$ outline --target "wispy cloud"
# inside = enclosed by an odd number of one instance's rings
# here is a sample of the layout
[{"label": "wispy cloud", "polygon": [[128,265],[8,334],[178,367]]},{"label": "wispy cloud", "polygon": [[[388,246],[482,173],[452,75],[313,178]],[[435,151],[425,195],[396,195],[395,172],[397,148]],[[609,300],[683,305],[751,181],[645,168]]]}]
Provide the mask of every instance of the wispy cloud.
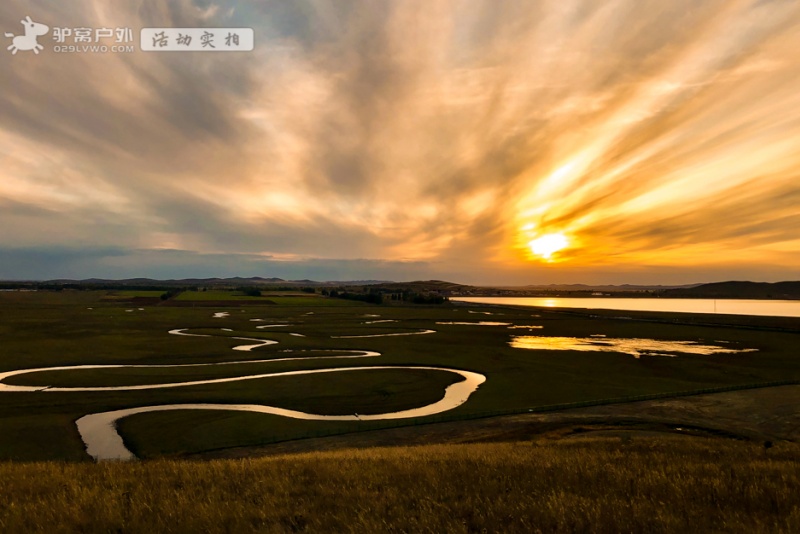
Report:
[{"label": "wispy cloud", "polygon": [[[424,265],[433,276],[462,276],[464,281],[525,282],[647,277],[695,278],[735,272],[758,278],[790,278],[800,265],[798,198],[800,194],[800,79],[796,76],[800,43],[800,6],[796,2],[743,0],[675,1],[477,0],[342,2],[314,0],[254,2],[202,1],[70,2],[10,0],[0,5],[0,29],[19,33],[25,14],[54,27],[132,27],[136,36],[140,27],[253,26],[257,45],[252,53],[53,53],[51,41],[41,54],[0,54],[0,228],[0,245],[8,252],[52,246],[91,250],[119,249],[142,259],[139,268],[153,270],[166,249],[179,249],[186,264],[223,267],[215,258],[303,258],[290,264],[298,272],[315,261],[352,267],[360,258],[370,258],[377,275],[387,265]],[[572,244],[547,265],[531,257],[527,241],[554,231],[566,234]],[[426,277],[421,269],[394,271]]]}]

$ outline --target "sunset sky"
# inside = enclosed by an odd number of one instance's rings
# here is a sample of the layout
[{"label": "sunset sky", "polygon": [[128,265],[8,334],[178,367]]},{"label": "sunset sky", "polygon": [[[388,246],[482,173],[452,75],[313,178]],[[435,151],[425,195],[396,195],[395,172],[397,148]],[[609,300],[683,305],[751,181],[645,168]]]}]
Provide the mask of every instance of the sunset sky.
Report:
[{"label": "sunset sky", "polygon": [[[209,1],[5,0],[0,4],[0,31],[20,36],[25,15],[51,28],[37,40],[45,50],[9,52],[12,37],[3,37],[0,65],[0,279],[255,276],[325,280],[392,280],[437,279],[480,284],[615,283],[679,284],[741,279],[764,281],[800,280],[800,3],[796,0],[512,0]],[[256,46],[252,52],[142,52],[138,44],[142,27],[252,27]],[[56,53],[53,28],[132,28],[135,52]]]}]

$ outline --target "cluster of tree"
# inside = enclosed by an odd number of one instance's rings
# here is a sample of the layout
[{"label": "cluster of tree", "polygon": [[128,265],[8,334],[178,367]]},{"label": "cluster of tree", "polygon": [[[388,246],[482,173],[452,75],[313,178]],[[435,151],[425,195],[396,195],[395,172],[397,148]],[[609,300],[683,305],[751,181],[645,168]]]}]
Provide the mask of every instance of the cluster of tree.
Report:
[{"label": "cluster of tree", "polygon": [[[65,289],[65,285],[57,284],[47,284],[25,283],[19,283],[9,282],[7,283],[0,283],[0,290],[39,290],[60,291]],[[66,287],[68,289],[85,289],[81,287]]]},{"label": "cluster of tree", "polygon": [[419,292],[408,289],[397,292],[390,292],[390,299],[394,301],[415,303],[416,304],[441,304],[448,302],[448,298],[437,293],[429,292]]},{"label": "cluster of tree", "polygon": [[449,298],[436,294],[414,294],[411,298],[411,302],[418,304],[442,304],[449,301]]},{"label": "cluster of tree", "polygon": [[178,295],[183,292],[183,290],[177,289],[172,289],[160,295],[160,299],[163,301],[170,299],[177,296]]},{"label": "cluster of tree", "polygon": [[[257,297],[262,296],[262,291],[258,287],[246,286],[236,287],[235,290],[240,292],[247,296],[253,297]],[[305,287],[301,288],[301,292],[312,294],[316,293],[315,288],[311,287]],[[272,288],[271,286],[270,290],[281,291],[297,291],[297,288]]]},{"label": "cluster of tree", "polygon": [[246,287],[244,288],[240,288],[239,291],[243,293],[245,296],[254,297],[258,297],[262,296],[262,293],[260,289],[251,287]]},{"label": "cluster of tree", "polygon": [[380,292],[358,293],[356,292],[340,291],[334,289],[328,290],[323,289],[322,294],[330,297],[367,302],[371,304],[383,304],[383,296]]},{"label": "cluster of tree", "polygon": [[378,287],[371,287],[367,292],[349,291],[345,289],[323,289],[322,294],[329,297],[363,301],[374,304],[382,304],[385,300],[389,300],[397,302],[405,302],[417,304],[442,304],[449,301],[447,297],[434,293],[420,293],[408,290],[397,292]]},{"label": "cluster of tree", "polygon": [[169,286],[159,285],[140,285],[134,286],[122,284],[84,283],[80,282],[70,283],[46,282],[1,282],[0,289],[7,289],[11,290],[18,289],[49,291],[75,290],[86,291],[106,290],[110,291],[123,290],[160,291],[169,289]]},{"label": "cluster of tree", "polygon": [[[267,285],[266,288],[271,291],[298,291],[298,285]],[[315,292],[314,287],[302,287],[301,291],[309,293]]]}]

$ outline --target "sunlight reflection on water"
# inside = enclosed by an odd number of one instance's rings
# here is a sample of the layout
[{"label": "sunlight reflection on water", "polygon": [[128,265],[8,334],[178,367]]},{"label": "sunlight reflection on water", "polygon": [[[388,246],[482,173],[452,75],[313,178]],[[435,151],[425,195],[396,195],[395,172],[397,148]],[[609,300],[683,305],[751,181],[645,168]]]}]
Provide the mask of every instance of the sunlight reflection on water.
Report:
[{"label": "sunlight reflection on water", "polygon": [[436,325],[462,325],[485,326],[508,326],[512,323],[502,322],[481,321],[479,322],[437,322]]},{"label": "sunlight reflection on water", "polygon": [[689,354],[710,355],[724,353],[731,353],[754,352],[758,349],[734,349],[711,345],[705,345],[691,341],[672,341],[636,338],[600,338],[593,336],[586,338],[561,337],[517,336],[508,343],[514,348],[542,350],[561,350],[615,352],[629,354],[638,359],[642,356],[656,356],[677,357],[678,353]]}]

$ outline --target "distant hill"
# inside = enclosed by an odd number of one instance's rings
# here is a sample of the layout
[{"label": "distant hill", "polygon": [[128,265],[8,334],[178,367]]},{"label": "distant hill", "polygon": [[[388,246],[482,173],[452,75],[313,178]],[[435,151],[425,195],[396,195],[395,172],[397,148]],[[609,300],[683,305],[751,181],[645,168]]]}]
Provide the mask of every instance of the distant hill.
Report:
[{"label": "distant hill", "polygon": [[388,282],[379,284],[381,288],[400,291],[405,290],[420,292],[450,292],[473,287],[460,284],[439,280],[430,280],[426,281],[398,282]]},{"label": "distant hill", "polygon": [[791,281],[772,283],[765,283],[742,281],[729,281],[725,282],[704,284],[693,287],[666,290],[661,295],[665,297],[688,298],[731,298],[754,299],[800,299],[800,281]]},{"label": "distant hill", "polygon": [[202,287],[222,289],[251,286],[255,287],[300,288],[306,287],[329,288],[351,288],[358,292],[359,287],[374,286],[374,290],[385,292],[407,292],[448,296],[556,296],[579,297],[590,296],[597,291],[612,296],[638,298],[652,296],[677,298],[800,299],[800,281],[769,283],[734,281],[704,284],[680,285],[615,285],[561,284],[514,286],[474,286],[439,280],[422,280],[406,282],[371,280],[336,281],[290,280],[274,277],[265,278],[266,277],[195,278],[160,280],[148,278],[133,278],[118,280],[94,278],[80,280],[62,279],[43,281],[0,281],[0,288],[29,288],[52,289],[68,288],[81,289],[179,289],[195,287]]},{"label": "distant hill", "polygon": [[248,285],[271,284],[285,284],[291,282],[278,278],[272,278],[252,277],[248,278],[236,277],[230,278],[196,278],[160,280],[147,278],[138,278],[122,279],[118,280],[94,278],[78,280],[66,279],[51,280],[42,282],[48,284],[58,284],[67,285],[69,284],[130,286],[134,287],[147,286],[204,286],[227,285]]},{"label": "distant hill", "polygon": [[332,281],[320,282],[307,279],[297,280],[287,280],[275,277],[265,278],[257,277],[201,278],[171,279],[163,280],[147,278],[112,279],[93,278],[77,280],[69,279],[14,281],[0,281],[0,285],[4,287],[28,287],[32,286],[46,288],[62,287],[66,288],[73,287],[108,289],[131,288],[142,289],[157,288],[214,287],[220,288],[250,286],[280,286],[284,287],[291,286],[303,287],[312,286],[318,287],[333,286],[360,286],[390,283],[385,281],[376,280]]},{"label": "distant hill", "polygon": [[527,289],[557,291],[595,291],[618,292],[645,291],[658,291],[670,289],[679,289],[696,287],[699,284],[677,285],[633,285],[629,284],[615,285],[598,285],[576,284],[551,284],[547,285],[529,285],[522,287],[508,289]]}]

